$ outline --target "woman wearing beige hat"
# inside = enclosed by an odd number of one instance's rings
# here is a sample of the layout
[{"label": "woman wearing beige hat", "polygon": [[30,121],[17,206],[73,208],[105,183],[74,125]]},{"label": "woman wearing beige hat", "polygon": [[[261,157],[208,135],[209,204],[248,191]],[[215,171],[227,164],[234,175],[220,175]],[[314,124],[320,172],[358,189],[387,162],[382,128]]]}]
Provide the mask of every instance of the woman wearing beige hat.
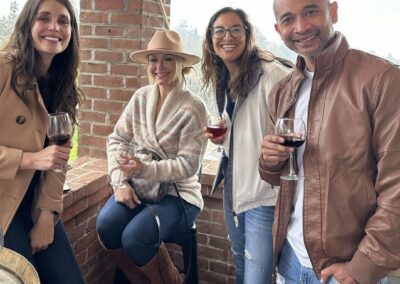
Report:
[{"label": "woman wearing beige hat", "polygon": [[[114,193],[99,214],[97,221],[97,228],[101,241],[106,248],[115,252],[120,268],[131,281],[139,281],[132,267],[124,268],[125,262],[118,261],[127,255],[151,283],[182,283],[183,281],[170,259],[167,251],[162,243],[158,248],[158,240],[174,241],[174,236],[186,233],[186,224],[192,224],[203,206],[203,201],[196,175],[200,167],[206,146],[206,140],[202,134],[202,129],[207,123],[206,107],[196,95],[185,87],[185,74],[190,70],[190,66],[198,62],[199,57],[183,52],[180,36],[174,31],[156,31],[149,43],[147,49],[134,52],[129,56],[135,62],[147,64],[147,72],[150,84],[136,91],[117,123],[107,145],[108,165],[112,185],[118,180],[122,180],[122,186],[114,186]],[[144,205],[148,202],[139,199],[131,182],[132,179],[144,179],[154,182],[175,182],[182,200],[180,200],[173,186],[169,184],[166,196],[160,201],[151,204],[151,208]],[[120,167],[115,158],[117,147],[122,142],[128,142],[157,154],[162,160],[145,161],[132,156],[130,162]],[[160,230],[151,211],[152,207],[159,218]]]}]

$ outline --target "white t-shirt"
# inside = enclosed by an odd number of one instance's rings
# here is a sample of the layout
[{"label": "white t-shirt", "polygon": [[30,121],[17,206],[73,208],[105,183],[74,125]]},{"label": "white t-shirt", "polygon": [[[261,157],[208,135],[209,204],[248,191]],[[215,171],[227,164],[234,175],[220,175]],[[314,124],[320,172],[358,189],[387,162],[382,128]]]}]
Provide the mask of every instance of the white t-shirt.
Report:
[{"label": "white t-shirt", "polygon": [[[288,229],[287,239],[294,251],[302,266],[313,268],[305,246],[303,232],[303,210],[304,188],[304,175],[303,158],[305,146],[305,142],[302,146],[297,149],[297,155],[298,177],[295,194],[293,202],[294,209],[292,213]],[[306,79],[301,86],[295,108],[295,118],[302,118],[307,128],[308,107],[310,96],[313,74],[305,69],[304,72],[306,76]]]}]

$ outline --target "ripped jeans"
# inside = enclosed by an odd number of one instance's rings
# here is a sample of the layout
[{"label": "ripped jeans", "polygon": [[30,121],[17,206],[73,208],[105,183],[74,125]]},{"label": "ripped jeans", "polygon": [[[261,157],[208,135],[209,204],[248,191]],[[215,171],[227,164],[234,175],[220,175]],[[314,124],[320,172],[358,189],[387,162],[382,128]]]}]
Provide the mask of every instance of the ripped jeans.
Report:
[{"label": "ripped jeans", "polygon": [[232,212],[232,198],[231,190],[225,182],[224,191],[224,200],[223,198],[225,222],[232,248],[235,266],[236,280],[236,284],[267,284],[271,283],[272,265],[273,260],[272,243],[272,225],[274,217],[274,206],[263,206],[253,209],[247,211],[237,215],[239,226],[236,228]]}]

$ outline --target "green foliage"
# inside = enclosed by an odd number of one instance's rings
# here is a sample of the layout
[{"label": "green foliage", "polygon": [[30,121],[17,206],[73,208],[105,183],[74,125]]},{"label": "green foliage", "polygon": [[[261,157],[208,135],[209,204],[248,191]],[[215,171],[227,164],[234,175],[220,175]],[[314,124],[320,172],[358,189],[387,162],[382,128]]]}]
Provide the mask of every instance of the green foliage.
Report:
[{"label": "green foliage", "polygon": [[2,47],[7,43],[10,36],[12,32],[19,12],[18,8],[18,4],[16,0],[12,0],[10,4],[10,7],[9,14],[0,17],[0,47]]}]

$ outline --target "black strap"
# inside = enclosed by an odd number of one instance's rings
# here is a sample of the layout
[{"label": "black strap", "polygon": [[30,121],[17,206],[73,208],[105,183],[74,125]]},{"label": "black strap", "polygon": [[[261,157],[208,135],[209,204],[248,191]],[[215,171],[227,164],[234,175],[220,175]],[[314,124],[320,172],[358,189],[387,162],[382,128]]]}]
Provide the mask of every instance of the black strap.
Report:
[{"label": "black strap", "polygon": [[[190,232],[190,228],[188,224],[187,215],[185,210],[183,198],[181,196],[177,187],[176,182],[172,183],[175,189],[177,195],[180,200],[181,207],[184,215],[184,219],[187,233],[190,241],[192,241],[192,236]],[[158,243],[155,245],[159,248],[161,244],[161,236],[160,232],[161,230],[159,217],[153,207],[149,204],[145,204],[149,209],[151,214],[153,215],[157,225],[158,231]],[[187,267],[187,271],[185,271],[185,277],[187,278],[189,275],[190,270],[191,266],[192,256],[193,251],[192,250],[192,246],[190,246],[190,254],[189,261]],[[164,279],[163,279],[161,271],[159,271],[159,272],[164,283],[165,283]],[[159,261],[159,265],[158,265],[160,268],[160,261],[158,260]]]}]

